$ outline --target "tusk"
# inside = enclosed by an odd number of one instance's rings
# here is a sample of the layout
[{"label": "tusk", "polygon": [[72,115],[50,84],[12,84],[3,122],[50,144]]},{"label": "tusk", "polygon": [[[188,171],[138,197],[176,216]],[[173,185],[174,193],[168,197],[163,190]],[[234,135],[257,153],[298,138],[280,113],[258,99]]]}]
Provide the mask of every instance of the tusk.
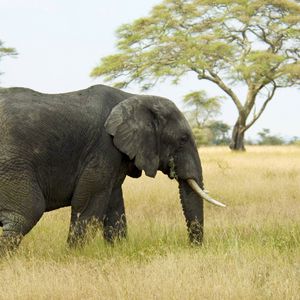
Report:
[{"label": "tusk", "polygon": [[189,185],[193,190],[196,193],[201,197],[207,201],[215,205],[222,207],[226,207],[226,205],[216,200],[215,200],[205,193],[199,186],[194,179],[187,179],[187,182]]}]

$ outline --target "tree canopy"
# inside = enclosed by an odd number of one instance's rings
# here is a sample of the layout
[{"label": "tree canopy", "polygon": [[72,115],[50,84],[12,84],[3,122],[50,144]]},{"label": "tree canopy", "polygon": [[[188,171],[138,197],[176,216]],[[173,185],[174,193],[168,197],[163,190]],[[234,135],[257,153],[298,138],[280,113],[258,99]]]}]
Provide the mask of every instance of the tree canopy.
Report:
[{"label": "tree canopy", "polygon": [[[180,78],[188,73],[192,72],[196,74],[199,80],[207,80],[215,84],[232,100],[238,111],[238,117],[232,132],[231,149],[244,150],[244,134],[256,121],[262,114],[278,88],[291,87],[300,83],[300,6],[299,1],[286,0],[238,0],[234,1],[224,0],[166,0],[154,7],[149,15],[122,26],[117,31],[117,53],[102,58],[99,65],[92,70],[91,76],[103,76],[106,81],[113,82],[116,87],[124,87],[133,82],[141,84],[142,89],[149,89],[159,81],[168,78],[175,84],[179,83]],[[234,88],[238,83],[247,86],[247,94],[244,100],[235,93]]]}]

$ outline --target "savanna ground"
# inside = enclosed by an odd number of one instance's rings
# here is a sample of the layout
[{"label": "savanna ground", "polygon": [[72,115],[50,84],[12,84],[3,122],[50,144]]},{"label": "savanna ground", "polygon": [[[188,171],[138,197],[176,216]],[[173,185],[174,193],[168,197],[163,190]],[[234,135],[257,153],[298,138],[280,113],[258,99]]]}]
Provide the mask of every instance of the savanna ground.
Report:
[{"label": "savanna ground", "polygon": [[247,153],[232,153],[226,148],[208,148],[200,149],[206,187],[214,197],[226,203],[228,207],[224,209],[205,205],[205,244],[201,247],[192,247],[188,244],[185,224],[178,196],[177,184],[161,175],[157,176],[155,180],[144,177],[138,180],[128,179],[125,184],[125,192],[129,231],[129,239],[112,247],[106,244],[99,235],[83,249],[69,250],[66,245],[70,212],[68,208],[45,214],[36,227],[25,237],[17,254],[0,260],[0,299],[300,299],[300,147],[248,147]]}]

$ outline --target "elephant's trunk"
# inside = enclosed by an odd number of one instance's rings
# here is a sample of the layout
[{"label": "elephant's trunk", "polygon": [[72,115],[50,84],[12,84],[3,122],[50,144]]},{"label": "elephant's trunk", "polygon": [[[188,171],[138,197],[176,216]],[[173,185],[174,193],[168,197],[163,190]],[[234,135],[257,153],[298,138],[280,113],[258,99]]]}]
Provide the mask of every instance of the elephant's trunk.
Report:
[{"label": "elephant's trunk", "polygon": [[203,240],[204,213],[203,210],[203,200],[206,200],[211,203],[224,207],[225,205],[213,199],[204,192],[203,187],[203,182],[201,162],[199,156],[195,143],[192,141],[191,143],[187,143],[182,149],[182,151],[177,153],[171,166],[170,173],[174,172],[179,183],[180,197],[188,229],[190,241],[196,244],[201,244]]},{"label": "elephant's trunk", "polygon": [[180,196],[184,214],[185,216],[186,222],[188,229],[190,241],[195,244],[201,244],[203,240],[204,213],[203,212],[203,201],[191,188],[186,180],[179,179],[179,184]]}]

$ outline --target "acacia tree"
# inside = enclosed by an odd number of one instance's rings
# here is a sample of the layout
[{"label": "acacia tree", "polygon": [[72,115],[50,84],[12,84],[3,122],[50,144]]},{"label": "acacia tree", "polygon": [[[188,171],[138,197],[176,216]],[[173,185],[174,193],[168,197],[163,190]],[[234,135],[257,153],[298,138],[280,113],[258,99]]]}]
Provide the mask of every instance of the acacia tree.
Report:
[{"label": "acacia tree", "polygon": [[196,143],[199,146],[203,144],[209,144],[214,138],[212,134],[213,133],[210,128],[210,125],[213,121],[213,117],[217,116],[220,112],[221,104],[220,97],[208,97],[207,93],[203,90],[199,90],[190,93],[184,96],[184,102],[187,109],[185,112],[185,115],[191,126]]},{"label": "acacia tree", "polygon": [[[99,65],[92,70],[91,77],[103,76],[106,81],[113,82],[116,87],[123,87],[133,82],[141,84],[143,89],[151,88],[160,80],[171,78],[174,84],[178,83],[181,77],[190,72],[194,72],[200,80],[207,80],[215,84],[232,100],[238,111],[238,116],[233,129],[230,148],[234,150],[244,150],[244,134],[256,121],[262,114],[274,95],[277,89],[297,85],[300,81],[300,1],[284,0],[239,0],[235,1],[223,0],[166,0],[154,7],[148,16],[122,26],[117,31],[118,40],[117,47],[119,53],[103,57]],[[247,94],[245,99],[240,99],[234,90],[236,84],[242,84],[247,87]]]},{"label": "acacia tree", "polygon": [[[4,43],[0,40],[0,62],[2,58],[2,57],[7,56],[13,56],[17,55],[17,53],[15,49],[13,48],[8,47],[4,47]],[[0,75],[2,74],[0,71]]]},{"label": "acacia tree", "polygon": [[184,101],[186,105],[189,109],[186,113],[191,124],[199,128],[207,127],[209,122],[212,118],[220,113],[221,106],[220,97],[208,97],[207,93],[203,90],[192,92],[184,96]]}]

